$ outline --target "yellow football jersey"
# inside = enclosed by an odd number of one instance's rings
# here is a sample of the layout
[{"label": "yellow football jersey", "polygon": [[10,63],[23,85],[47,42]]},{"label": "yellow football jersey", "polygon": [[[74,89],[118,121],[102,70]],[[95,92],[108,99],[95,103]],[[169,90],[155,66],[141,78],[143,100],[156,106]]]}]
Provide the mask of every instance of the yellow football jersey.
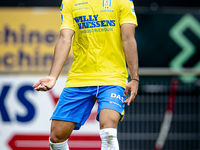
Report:
[{"label": "yellow football jersey", "polygon": [[61,30],[67,28],[75,31],[75,33],[72,46],[73,50],[74,61],[70,70],[68,76],[65,87],[74,87],[91,86],[114,85],[118,85],[124,87],[126,86],[128,76],[126,66],[125,57],[122,43],[121,30],[120,26],[125,23],[131,23],[137,25],[137,21],[132,0],[63,0],[61,7]]}]

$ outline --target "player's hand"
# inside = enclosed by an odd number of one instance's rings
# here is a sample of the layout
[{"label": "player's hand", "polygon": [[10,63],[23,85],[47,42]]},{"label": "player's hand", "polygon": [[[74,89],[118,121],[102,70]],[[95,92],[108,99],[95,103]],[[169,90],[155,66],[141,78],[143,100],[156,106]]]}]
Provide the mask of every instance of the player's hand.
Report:
[{"label": "player's hand", "polygon": [[131,102],[133,102],[137,94],[139,82],[135,80],[131,80],[127,85],[124,92],[124,96],[127,96],[129,89],[131,92],[131,93],[130,97],[126,99],[123,103],[123,104],[127,104],[129,106]]},{"label": "player's hand", "polygon": [[47,91],[51,89],[52,89],[56,82],[56,78],[48,76],[46,77],[45,77],[39,80],[38,82],[33,85],[33,88],[38,91]]}]

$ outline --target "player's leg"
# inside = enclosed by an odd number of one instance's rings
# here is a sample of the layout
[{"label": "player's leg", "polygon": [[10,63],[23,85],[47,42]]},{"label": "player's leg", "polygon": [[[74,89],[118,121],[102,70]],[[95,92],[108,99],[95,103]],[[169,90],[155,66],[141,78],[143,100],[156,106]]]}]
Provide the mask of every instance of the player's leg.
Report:
[{"label": "player's leg", "polygon": [[50,143],[51,150],[66,150],[70,149],[68,147],[67,140],[71,134],[74,129],[78,130],[85,122],[89,116],[93,106],[95,102],[91,97],[90,90],[89,91],[87,90],[91,88],[64,88],[60,96],[58,103],[54,112],[51,118],[52,120],[51,128]]},{"label": "player's leg", "polygon": [[67,144],[68,139],[76,125],[76,123],[66,121],[56,120],[52,120],[51,127],[50,142],[49,140],[51,150],[69,150],[68,143]]},{"label": "player's leg", "polygon": [[99,95],[97,96],[98,100],[97,103],[98,101],[99,106],[97,114],[97,120],[99,120],[100,124],[100,136],[102,140],[102,148],[101,150],[113,149],[114,150],[119,150],[119,146],[117,138],[117,125],[119,121],[123,116],[124,110],[124,106],[123,102],[125,99],[124,95],[123,97],[124,92],[124,88],[119,86],[107,86],[103,87],[100,87],[99,91]]},{"label": "player's leg", "polygon": [[99,116],[100,128],[100,136],[102,140],[102,145],[101,150],[107,150],[108,148],[114,150],[119,150],[119,146],[117,136],[117,125],[121,117],[121,116],[117,111],[110,109],[102,109],[100,112]]},{"label": "player's leg", "polygon": [[100,129],[111,128],[117,128],[117,125],[121,117],[121,114],[118,114],[120,113],[116,111],[111,109],[102,109],[99,114]]}]

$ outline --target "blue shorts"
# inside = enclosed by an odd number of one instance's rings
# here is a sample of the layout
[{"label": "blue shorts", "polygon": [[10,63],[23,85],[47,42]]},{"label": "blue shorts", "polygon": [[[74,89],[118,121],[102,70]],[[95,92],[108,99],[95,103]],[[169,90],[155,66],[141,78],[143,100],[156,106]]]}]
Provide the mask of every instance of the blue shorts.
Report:
[{"label": "blue shorts", "polygon": [[120,86],[92,86],[90,87],[70,87],[64,88],[61,94],[55,110],[51,118],[51,119],[67,121],[73,122],[77,123],[75,130],[77,130],[86,122],[97,99],[98,107],[96,119],[99,120],[99,113],[101,109],[111,109],[119,112],[122,116],[123,119],[125,104],[124,106],[123,102],[125,99],[124,92],[124,88]]}]

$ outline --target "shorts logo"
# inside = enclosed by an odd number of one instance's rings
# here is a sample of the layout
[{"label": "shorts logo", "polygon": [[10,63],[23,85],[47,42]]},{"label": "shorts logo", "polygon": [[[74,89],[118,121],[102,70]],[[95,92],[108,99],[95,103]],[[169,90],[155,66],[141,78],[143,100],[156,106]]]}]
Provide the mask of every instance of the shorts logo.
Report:
[{"label": "shorts logo", "polygon": [[109,9],[111,6],[111,0],[103,0],[103,6],[105,9]]},{"label": "shorts logo", "polygon": [[123,102],[123,97],[121,97],[121,96],[114,93],[111,93],[111,97],[114,98],[116,98]]}]

